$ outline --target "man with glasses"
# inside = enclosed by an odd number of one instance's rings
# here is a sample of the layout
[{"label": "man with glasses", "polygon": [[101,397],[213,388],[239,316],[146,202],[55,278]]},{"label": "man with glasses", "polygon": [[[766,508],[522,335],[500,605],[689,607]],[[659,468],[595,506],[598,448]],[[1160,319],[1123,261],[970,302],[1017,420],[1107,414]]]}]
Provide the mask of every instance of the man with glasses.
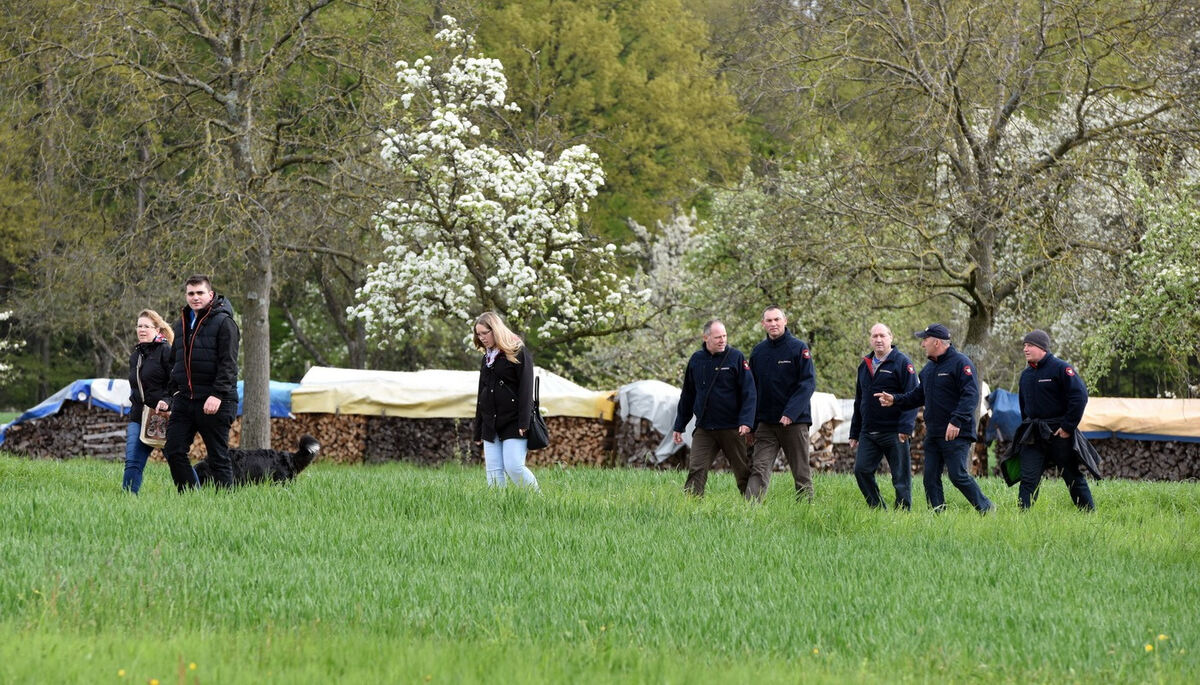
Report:
[{"label": "man with glasses", "polygon": [[159,401],[159,412],[170,412],[166,443],[163,450],[177,488],[180,492],[199,485],[188,456],[188,451],[198,432],[205,444],[216,487],[233,487],[233,468],[229,457],[228,436],[238,405],[237,385],[240,332],[234,320],[232,307],[226,298],[216,295],[207,276],[194,274],[186,280],[185,291],[187,303],[174,325],[175,337],[172,353],[173,365],[168,390],[171,398]]}]

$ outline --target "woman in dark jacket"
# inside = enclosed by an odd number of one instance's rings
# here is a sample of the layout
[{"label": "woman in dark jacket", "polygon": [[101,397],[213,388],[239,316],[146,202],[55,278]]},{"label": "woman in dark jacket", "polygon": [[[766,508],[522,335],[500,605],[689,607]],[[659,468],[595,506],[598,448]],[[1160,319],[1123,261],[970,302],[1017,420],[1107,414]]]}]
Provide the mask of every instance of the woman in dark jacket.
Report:
[{"label": "woman in dark jacket", "polygon": [[502,488],[508,481],[538,489],[537,479],[526,465],[527,441],[526,436],[531,418],[534,372],[532,356],[522,340],[507,327],[499,315],[493,312],[484,312],[475,322],[473,339],[476,347],[484,352],[480,373],[479,389],[474,427],[474,441],[483,446],[487,483]]},{"label": "woman in dark jacket", "polygon": [[139,313],[136,326],[138,342],[131,353],[129,379],[131,390],[131,402],[130,421],[127,426],[125,467],[122,484],[122,488],[135,494],[139,491],[143,478],[144,469],[152,448],[140,441],[143,406],[154,409],[160,399],[167,397],[167,384],[171,370],[171,349],[174,335],[170,326],[154,310],[144,310]]}]

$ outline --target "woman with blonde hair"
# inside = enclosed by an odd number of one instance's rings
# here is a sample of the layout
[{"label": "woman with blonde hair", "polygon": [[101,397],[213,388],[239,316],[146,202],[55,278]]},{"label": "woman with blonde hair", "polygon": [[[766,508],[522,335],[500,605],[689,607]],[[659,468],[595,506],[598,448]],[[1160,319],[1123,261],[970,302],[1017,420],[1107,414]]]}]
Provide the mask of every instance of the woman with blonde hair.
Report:
[{"label": "woman with blonde hair", "polygon": [[503,487],[508,481],[538,489],[537,479],[526,465],[527,443],[526,435],[530,424],[534,384],[534,366],[531,354],[521,338],[510,330],[499,315],[493,312],[485,312],[475,320],[473,335],[474,346],[484,353],[481,363],[478,397],[474,427],[474,442],[483,446],[487,483],[492,486]]},{"label": "woman with blonde hair", "polygon": [[159,400],[167,397],[167,385],[171,370],[171,349],[174,337],[172,329],[156,311],[145,309],[138,314],[136,326],[137,342],[131,354],[129,375],[131,408],[126,434],[126,455],[122,486],[124,490],[137,494],[142,483],[144,469],[152,448],[140,441],[143,407],[150,407],[153,411]]}]

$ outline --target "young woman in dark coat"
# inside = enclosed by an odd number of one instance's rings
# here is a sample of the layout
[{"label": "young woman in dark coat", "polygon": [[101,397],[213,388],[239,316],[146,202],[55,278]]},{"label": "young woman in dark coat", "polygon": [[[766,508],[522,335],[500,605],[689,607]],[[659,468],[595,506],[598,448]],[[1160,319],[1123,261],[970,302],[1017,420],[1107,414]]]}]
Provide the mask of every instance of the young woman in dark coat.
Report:
[{"label": "young woman in dark coat", "polygon": [[474,442],[483,446],[487,483],[492,486],[503,487],[508,481],[538,489],[537,479],[526,465],[527,442],[526,435],[530,424],[534,378],[534,366],[531,354],[521,339],[507,327],[499,315],[493,312],[485,312],[475,321],[473,338],[475,346],[484,353],[480,371],[479,389],[474,427]]},{"label": "young woman in dark coat", "polygon": [[172,329],[156,311],[146,309],[139,313],[136,326],[137,342],[131,354],[129,378],[131,389],[131,403],[130,420],[127,426],[125,466],[122,483],[122,488],[135,494],[139,491],[143,478],[144,467],[153,448],[141,442],[140,437],[143,405],[154,409],[159,400],[167,396],[167,384],[171,369],[171,349],[174,336]]}]

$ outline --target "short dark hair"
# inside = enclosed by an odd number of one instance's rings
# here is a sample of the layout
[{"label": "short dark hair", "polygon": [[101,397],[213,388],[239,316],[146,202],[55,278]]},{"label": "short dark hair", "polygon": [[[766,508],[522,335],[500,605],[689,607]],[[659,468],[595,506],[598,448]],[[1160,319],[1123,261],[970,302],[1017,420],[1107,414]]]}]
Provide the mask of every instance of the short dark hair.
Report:
[{"label": "short dark hair", "polygon": [[776,304],[771,304],[762,311],[764,320],[768,311],[775,310],[779,311],[782,318],[786,319],[787,317],[786,313],[782,307]]},{"label": "short dark hair", "polygon": [[199,274],[192,274],[185,282],[185,289],[187,286],[204,284],[210,292],[214,290],[210,279],[207,275]]}]

